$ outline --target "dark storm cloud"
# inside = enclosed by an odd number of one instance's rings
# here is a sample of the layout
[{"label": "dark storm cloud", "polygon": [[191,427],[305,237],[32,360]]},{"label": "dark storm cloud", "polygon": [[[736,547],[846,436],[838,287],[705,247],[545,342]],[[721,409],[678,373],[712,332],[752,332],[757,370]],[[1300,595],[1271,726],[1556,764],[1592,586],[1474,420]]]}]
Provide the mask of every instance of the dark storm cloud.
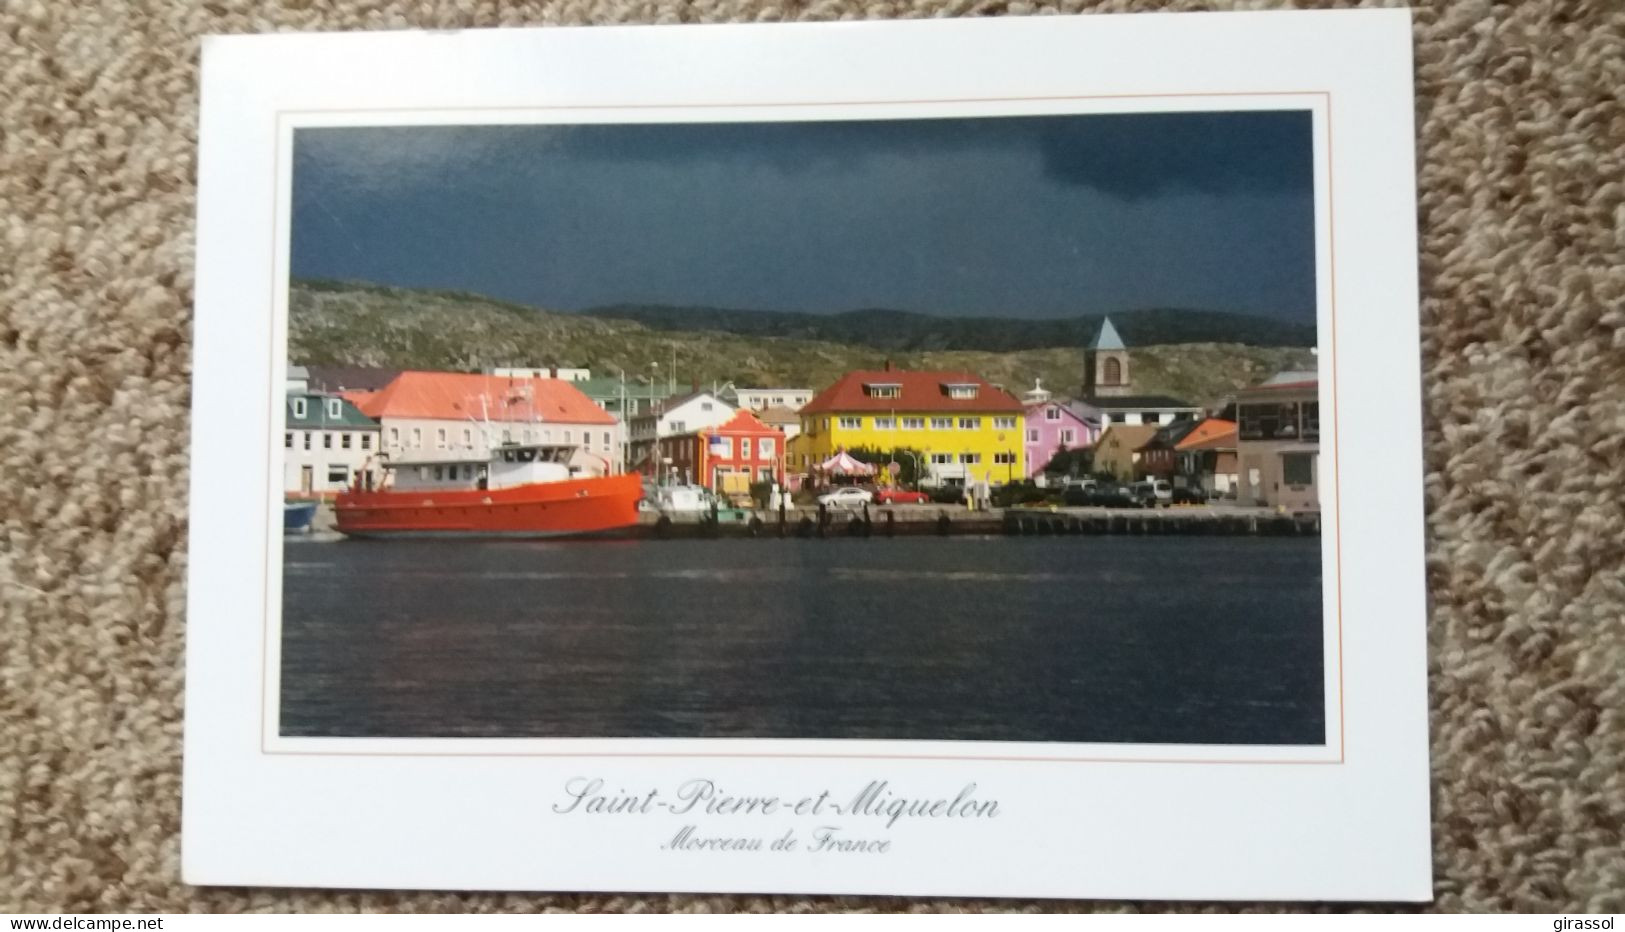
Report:
[{"label": "dark storm cloud", "polygon": [[1312,190],[1311,115],[1306,111],[1256,111],[1101,115],[1085,121],[1050,122],[1040,130],[1046,171],[1057,180],[1090,186],[1106,194],[1134,200],[1183,191],[1204,194],[1247,193],[1261,194]]},{"label": "dark storm cloud", "polygon": [[1196,113],[777,123],[333,128],[298,130],[295,137],[293,275],[467,290],[558,309],[636,302],[825,311],[884,306],[935,313],[1052,316],[1158,306],[1204,307],[1312,321],[1314,305],[1314,228],[1310,125],[1307,113]]}]

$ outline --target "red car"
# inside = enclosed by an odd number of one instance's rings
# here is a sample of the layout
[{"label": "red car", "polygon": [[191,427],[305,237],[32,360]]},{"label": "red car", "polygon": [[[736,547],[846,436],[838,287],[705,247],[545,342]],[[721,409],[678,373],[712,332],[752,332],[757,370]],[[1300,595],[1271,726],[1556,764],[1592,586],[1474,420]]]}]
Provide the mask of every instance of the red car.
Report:
[{"label": "red car", "polygon": [[929,496],[922,492],[902,489],[887,488],[878,490],[873,494],[874,501],[877,505],[898,504],[926,504],[930,502]]}]

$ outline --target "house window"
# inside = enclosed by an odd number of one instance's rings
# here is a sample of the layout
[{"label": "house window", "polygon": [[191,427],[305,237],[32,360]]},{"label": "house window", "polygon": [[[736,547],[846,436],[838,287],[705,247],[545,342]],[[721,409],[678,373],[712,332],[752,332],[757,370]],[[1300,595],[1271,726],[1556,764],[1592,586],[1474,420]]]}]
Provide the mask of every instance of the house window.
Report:
[{"label": "house window", "polygon": [[933,417],[931,420],[931,430],[948,430],[953,428],[953,419],[950,417]]},{"label": "house window", "polygon": [[399,447],[400,436],[399,429],[392,427],[390,430],[390,442],[391,446]]},{"label": "house window", "polygon": [[295,419],[301,420],[307,417],[307,401],[303,398],[297,398],[293,400],[293,414]]},{"label": "house window", "polygon": [[965,383],[951,383],[946,386],[946,391],[949,398],[957,400],[967,400],[976,398],[978,393],[978,385]]},{"label": "house window", "polygon": [[706,412],[712,411],[713,407],[712,403],[708,402],[702,402],[700,406],[701,411]]},{"label": "house window", "polygon": [[338,399],[328,399],[327,408],[328,417],[335,420],[342,418],[342,402]]},{"label": "house window", "polygon": [[874,424],[875,430],[894,430],[896,422],[894,417],[876,417]]},{"label": "house window", "polygon": [[1062,429],[1059,433],[1060,442],[1064,445],[1071,445],[1075,440],[1075,430],[1071,428]]},{"label": "house window", "polygon": [[763,459],[771,458],[775,453],[775,440],[772,438],[762,438],[758,441],[759,453],[759,457]]},{"label": "house window", "polygon": [[323,449],[331,449],[332,445],[333,435],[330,433],[323,432]]},{"label": "house window", "polygon": [[422,433],[421,428],[413,428],[411,435],[412,445],[414,448],[418,448],[422,446]]},{"label": "house window", "polygon": [[1282,455],[1282,480],[1287,486],[1302,487],[1311,486],[1314,482],[1312,459],[1312,455],[1307,453],[1289,453]]},{"label": "house window", "polygon": [[993,425],[996,430],[1014,430],[1016,427],[1016,418],[1012,416],[1001,416],[993,418]]},{"label": "house window", "polygon": [[363,450],[371,450],[371,435],[367,433],[360,434],[360,448]]},{"label": "house window", "polygon": [[562,438],[564,443],[572,443],[572,431],[568,430],[564,430]]},{"label": "house window", "polygon": [[1122,380],[1122,367],[1120,361],[1114,357],[1109,357],[1104,361],[1103,372],[1103,384],[1110,385],[1119,384]]},{"label": "house window", "polygon": [[781,396],[777,396],[772,399],[772,403],[775,405],[784,405],[784,398]]},{"label": "house window", "polygon": [[902,419],[902,428],[905,430],[920,430],[924,428],[925,424],[924,418],[920,417],[906,417]]},{"label": "house window", "polygon": [[444,479],[444,472],[443,467],[437,466],[433,468],[433,478],[438,481]]},{"label": "house window", "polygon": [[764,482],[771,481],[774,477],[772,468],[764,466],[759,468],[758,473],[759,480]]},{"label": "house window", "polygon": [[994,454],[993,463],[1001,465],[1013,465],[1016,461],[1016,457],[1014,453],[1010,452],[1000,452]]},{"label": "house window", "polygon": [[681,421],[670,422],[670,433],[685,433],[685,422]]},{"label": "house window", "polygon": [[343,485],[348,483],[349,475],[348,468],[342,464],[329,464],[328,469],[327,478],[329,483]]},{"label": "house window", "polygon": [[349,433],[345,433],[341,435],[341,447],[344,449],[350,449],[352,444],[352,435]]},{"label": "house window", "polygon": [[932,453],[929,460],[934,464],[943,465],[953,463],[953,455],[948,453]]},{"label": "house window", "polygon": [[1054,407],[1050,407],[1045,410],[1045,419],[1048,421],[1057,421],[1061,420],[1061,413],[1059,409]]},{"label": "house window", "polygon": [[826,417],[822,419],[822,428],[827,431],[830,427],[830,419]]},{"label": "house window", "polygon": [[303,449],[308,452],[312,447],[312,433],[307,431],[303,435]]},{"label": "house window", "polygon": [[612,438],[610,432],[607,431],[603,433],[603,447],[604,451],[609,451],[612,447]]},{"label": "house window", "polygon": [[526,427],[522,432],[522,442],[529,443],[532,441],[532,430]]},{"label": "house window", "polygon": [[1035,429],[1029,429],[1027,433],[1027,441],[1030,443],[1038,443],[1040,438],[1039,430]]},{"label": "house window", "polygon": [[[502,433],[502,439],[504,443],[512,443],[513,439],[511,429],[504,429]],[[417,441],[417,431],[414,429],[414,440]]]},{"label": "house window", "polygon": [[748,460],[752,458],[752,440],[747,437],[740,440],[740,459],[744,460]]},{"label": "house window", "polygon": [[292,449],[294,445],[293,435],[292,431],[285,433],[285,448]]},{"label": "house window", "polygon": [[981,427],[981,418],[977,417],[961,417],[959,420],[959,428],[962,430],[979,430]]},{"label": "house window", "polygon": [[960,464],[973,465],[981,463],[981,453],[962,453],[958,455]]},{"label": "house window", "polygon": [[462,432],[462,442],[465,447],[472,447],[472,436],[471,429],[464,429]]},{"label": "house window", "polygon": [[881,398],[900,398],[901,388],[899,383],[870,383],[865,385],[866,392],[870,397]]},{"label": "house window", "polygon": [[844,416],[839,419],[839,426],[843,429],[860,429],[862,424],[862,418],[853,416]]}]

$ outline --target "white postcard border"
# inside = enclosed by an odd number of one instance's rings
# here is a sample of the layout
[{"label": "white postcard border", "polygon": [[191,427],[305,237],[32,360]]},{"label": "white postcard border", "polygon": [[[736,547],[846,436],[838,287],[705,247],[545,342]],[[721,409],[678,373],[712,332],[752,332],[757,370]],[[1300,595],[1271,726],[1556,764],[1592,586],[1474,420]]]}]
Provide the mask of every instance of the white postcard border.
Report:
[{"label": "white postcard border", "polygon": [[[207,43],[200,169],[184,868],[189,882],[492,889],[681,890],[1222,898],[1426,898],[1428,882],[1419,384],[1393,382],[1395,360],[1418,359],[1408,15],[1384,12],[1049,18],[940,23],[235,37]],[[289,127],[388,112],[388,122],[508,122],[520,111],[555,122],[628,122],[646,113],[707,119],[890,116],[1162,109],[1157,100],[1214,110],[1235,93],[1315,100],[1323,398],[1344,360],[1355,360],[1322,423],[1323,476],[1334,497],[1323,518],[1324,565],[1341,569],[1326,587],[1328,742],[1326,749],[1029,744],[616,739],[288,739],[275,736],[273,676],[278,652],[273,630],[244,631],[254,601],[279,619],[279,538],[244,533],[259,518],[275,529],[281,489],[268,474],[260,510],[242,487],[250,450],[271,470],[276,428],[234,412],[230,389],[257,374],[271,389],[273,419],[286,337],[286,186]],[[949,797],[970,782],[1001,799],[1006,819],[975,826],[906,825],[878,872],[854,855],[817,864],[763,854],[662,852],[652,825],[549,817],[570,774],[643,787],[701,775],[765,793],[778,778],[808,791],[826,782],[849,794],[867,775]],[[1044,859],[1064,835],[1090,827],[1092,841],[1064,848],[1088,870],[1055,872]],[[1015,869],[984,877],[950,861],[967,844]],[[1352,494],[1391,506],[1339,516],[1346,459]],[[843,77],[804,78],[830,52],[841,54]],[[955,66],[969,56],[1005,66],[976,77]],[[447,792],[474,787],[480,804],[461,809]],[[765,74],[741,95],[733,73]],[[1076,796],[1109,800],[1110,818]],[[1181,852],[1148,844],[1160,830]],[[1230,814],[1180,803],[1194,795]],[[1361,619],[1358,631],[1334,624],[1339,615]],[[338,829],[347,840],[323,847],[324,833]]]}]

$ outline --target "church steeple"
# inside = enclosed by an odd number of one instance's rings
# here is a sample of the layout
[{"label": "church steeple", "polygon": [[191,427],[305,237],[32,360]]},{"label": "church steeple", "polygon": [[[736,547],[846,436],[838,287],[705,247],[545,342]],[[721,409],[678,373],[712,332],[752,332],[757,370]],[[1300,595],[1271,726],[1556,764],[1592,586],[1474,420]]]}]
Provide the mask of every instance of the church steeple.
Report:
[{"label": "church steeple", "polygon": [[1129,354],[1121,338],[1108,318],[1104,318],[1101,327],[1085,353],[1085,364],[1083,393],[1085,397],[1111,397],[1128,395],[1131,391],[1131,381],[1129,371]]}]

